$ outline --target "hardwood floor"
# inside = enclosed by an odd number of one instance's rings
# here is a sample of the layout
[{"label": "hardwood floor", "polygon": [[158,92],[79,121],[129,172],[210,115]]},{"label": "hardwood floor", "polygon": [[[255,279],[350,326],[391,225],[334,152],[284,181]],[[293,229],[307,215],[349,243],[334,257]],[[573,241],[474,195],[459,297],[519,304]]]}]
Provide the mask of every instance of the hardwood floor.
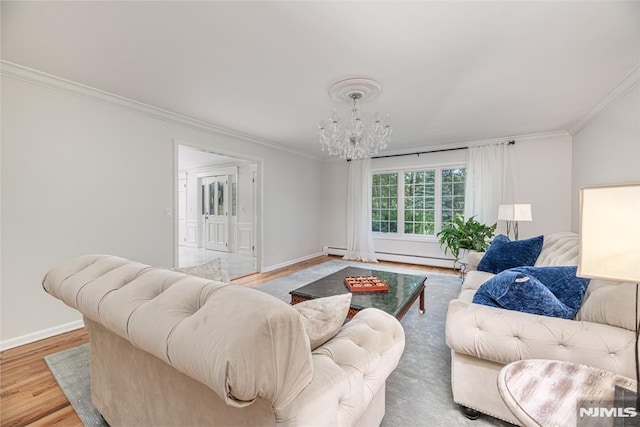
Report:
[{"label": "hardwood floor", "polygon": [[[0,426],[82,426],[82,424],[54,379],[44,361],[45,356],[88,342],[88,336],[82,328],[19,347],[0,352]],[[252,287],[260,284],[339,257],[329,256],[321,256],[274,271],[249,275],[232,281],[239,285]],[[456,274],[451,269],[387,262],[381,262],[377,265],[385,265],[409,268],[433,272]]]}]

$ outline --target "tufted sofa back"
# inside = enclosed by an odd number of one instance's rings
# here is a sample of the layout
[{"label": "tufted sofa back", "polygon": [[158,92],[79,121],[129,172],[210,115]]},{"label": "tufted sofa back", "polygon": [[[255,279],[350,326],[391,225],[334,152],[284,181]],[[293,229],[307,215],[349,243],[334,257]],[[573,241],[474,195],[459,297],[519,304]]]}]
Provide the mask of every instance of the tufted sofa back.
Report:
[{"label": "tufted sofa back", "polygon": [[298,313],[287,304],[262,292],[225,283],[212,281],[149,266],[117,257],[104,255],[91,255],[72,259],[50,270],[42,282],[46,291],[141,349],[164,361],[180,372],[208,386],[229,405],[243,408],[259,398],[265,399],[275,409],[285,407],[310,383],[313,373],[309,342]]},{"label": "tufted sofa back", "polygon": [[542,249],[535,263],[536,266],[570,266],[578,264],[579,252],[579,241],[578,234],[570,232],[560,232],[544,236],[543,245]]}]

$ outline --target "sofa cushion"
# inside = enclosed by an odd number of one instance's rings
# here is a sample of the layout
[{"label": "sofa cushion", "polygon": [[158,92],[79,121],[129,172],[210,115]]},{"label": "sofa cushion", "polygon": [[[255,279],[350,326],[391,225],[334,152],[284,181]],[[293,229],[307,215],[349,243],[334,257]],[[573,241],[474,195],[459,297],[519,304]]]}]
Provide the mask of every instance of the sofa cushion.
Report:
[{"label": "sofa cushion", "polygon": [[579,320],[604,324],[618,327],[633,331],[635,330],[635,321],[636,283],[624,283],[612,281],[607,281],[599,279],[592,279],[587,290],[584,300],[576,319]]},{"label": "sofa cushion", "polygon": [[498,235],[493,241],[481,260],[478,264],[477,270],[497,274],[503,271],[514,267],[534,265],[541,251],[543,244],[543,236],[539,236],[525,240],[511,241],[505,235]]},{"label": "sofa cushion", "polygon": [[[551,267],[540,271],[540,269],[522,269],[528,272],[520,271],[516,268],[504,271],[484,283],[475,294],[473,299],[474,303],[534,314],[570,319],[574,318],[578,310],[589,280],[575,277],[575,267],[561,268]],[[548,282],[552,288],[546,286],[535,275]]]},{"label": "sofa cushion", "polygon": [[311,350],[315,349],[335,336],[344,324],[350,305],[352,297],[351,293],[333,296],[313,299],[292,305],[301,315],[305,330],[309,338]]}]

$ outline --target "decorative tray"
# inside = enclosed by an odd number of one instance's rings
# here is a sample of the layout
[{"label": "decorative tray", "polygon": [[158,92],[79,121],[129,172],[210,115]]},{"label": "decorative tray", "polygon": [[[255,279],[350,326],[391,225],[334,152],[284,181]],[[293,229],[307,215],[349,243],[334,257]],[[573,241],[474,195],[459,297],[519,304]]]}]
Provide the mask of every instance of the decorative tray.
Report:
[{"label": "decorative tray", "polygon": [[388,291],[388,285],[383,281],[379,278],[375,276],[348,276],[344,278],[344,283],[351,292],[383,292]]}]

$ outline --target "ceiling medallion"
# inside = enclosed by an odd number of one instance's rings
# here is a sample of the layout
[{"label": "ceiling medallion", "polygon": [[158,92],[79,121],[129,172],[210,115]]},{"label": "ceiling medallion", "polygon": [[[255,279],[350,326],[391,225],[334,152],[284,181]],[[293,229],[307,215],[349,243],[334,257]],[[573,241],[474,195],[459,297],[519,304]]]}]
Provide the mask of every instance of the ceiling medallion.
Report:
[{"label": "ceiling medallion", "polygon": [[383,123],[378,113],[375,114],[375,120],[371,123],[367,123],[361,119],[359,103],[369,101],[377,96],[381,90],[380,84],[373,80],[361,78],[354,78],[338,82],[331,86],[329,94],[333,100],[352,103],[351,118],[349,126],[343,125],[338,116],[335,109],[329,119],[328,124],[320,121],[319,128],[319,141],[322,151],[328,150],[329,155],[338,155],[343,159],[363,159],[378,154],[379,150],[385,149],[390,141],[390,136],[393,132],[388,113]]}]

